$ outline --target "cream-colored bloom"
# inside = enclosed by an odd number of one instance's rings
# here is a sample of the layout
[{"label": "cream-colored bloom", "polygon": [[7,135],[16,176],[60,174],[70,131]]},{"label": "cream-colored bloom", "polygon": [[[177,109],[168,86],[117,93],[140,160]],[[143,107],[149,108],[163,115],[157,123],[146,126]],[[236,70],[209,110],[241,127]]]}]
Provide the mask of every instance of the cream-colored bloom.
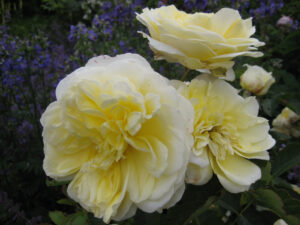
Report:
[{"label": "cream-colored bloom", "polygon": [[244,65],[247,66],[247,70],[244,72],[240,78],[240,85],[245,89],[251,92],[256,95],[260,96],[266,94],[269,89],[271,86],[275,81],[275,80],[272,75],[272,72],[268,72],[266,71],[261,67],[254,65],[256,66],[246,65],[248,64]]},{"label": "cream-colored bloom", "polygon": [[296,138],[300,137],[300,116],[298,115],[287,107],[285,107],[279,115],[272,121],[273,128],[271,129],[277,132],[283,133],[287,135],[296,137]]},{"label": "cream-colored bloom", "polygon": [[279,220],[275,221],[274,225],[289,225],[282,219],[277,219]]},{"label": "cream-colored bloom", "polygon": [[300,194],[300,187],[297,185],[291,184],[292,188],[296,193]]},{"label": "cream-colored bloom", "polygon": [[182,11],[177,10],[176,6],[172,5],[155,9],[151,9],[145,8],[141,14],[137,14],[137,19],[148,28],[150,35],[142,34],[148,39],[150,48],[154,51],[157,59],[165,59],[170,62],[178,62],[188,68],[203,71],[210,71],[214,74],[221,76],[226,69],[230,69],[227,74],[229,79],[233,79],[234,75],[231,69],[234,63],[232,59],[238,56],[248,56],[257,57],[262,56],[261,52],[252,51],[265,44],[250,36],[255,33],[255,27],[253,27],[251,18],[243,20],[237,10],[226,8],[221,9],[216,13],[202,13],[188,14]]},{"label": "cream-colored bloom", "polygon": [[138,55],[132,54],[126,54],[113,57],[101,56],[90,59],[86,66],[78,69],[69,75],[60,82],[56,90],[57,100],[49,105],[42,117],[44,148],[45,157],[43,167],[47,175],[58,180],[71,180],[68,189],[68,195],[87,210],[94,213],[95,217],[102,218],[107,224],[111,219],[121,220],[132,216],[138,208],[146,212],[151,212],[172,206],[181,198],[184,190],[184,177],[193,140],[191,133],[194,114],[192,105],[183,97],[160,75],[153,71],[145,59]]},{"label": "cream-colored bloom", "polygon": [[261,172],[258,166],[246,159],[259,159],[268,160],[269,156],[266,150],[271,148],[275,142],[273,138],[268,134],[269,128],[268,120],[257,116],[259,107],[258,103],[254,97],[249,97],[245,99],[238,95],[237,90],[224,81],[207,75],[201,75],[191,81],[189,85],[179,81],[172,81],[173,85],[177,88],[179,92],[193,104],[195,112],[194,129],[194,146],[191,154],[186,177],[186,182],[194,184],[204,184],[209,181],[213,174],[216,174],[223,187],[230,192],[235,193],[245,191],[249,189],[250,185],[261,177]]}]

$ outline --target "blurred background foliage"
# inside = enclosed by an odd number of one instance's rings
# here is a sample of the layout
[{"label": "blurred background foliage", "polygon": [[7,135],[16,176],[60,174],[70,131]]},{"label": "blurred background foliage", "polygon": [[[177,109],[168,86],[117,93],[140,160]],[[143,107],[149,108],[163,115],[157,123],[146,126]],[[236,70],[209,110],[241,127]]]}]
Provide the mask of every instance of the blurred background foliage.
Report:
[{"label": "blurred background foliage", "polygon": [[[90,57],[102,54],[114,55],[129,52],[141,54],[149,61],[155,70],[171,79],[179,78],[184,70],[181,65],[167,63],[163,61],[155,61],[146,41],[136,31],[147,31],[135,18],[135,13],[146,7],[156,8],[166,4],[175,4],[178,8],[187,12],[216,12],[219,8],[228,7],[238,9],[244,18],[252,17],[257,31],[255,36],[267,44],[260,50],[265,53],[264,57],[256,59],[245,57],[237,58],[235,69],[237,78],[233,85],[240,89],[239,77],[246,69],[243,64],[259,65],[272,72],[276,81],[267,94],[259,98],[261,105],[260,114],[272,121],[286,105],[300,116],[300,68],[299,64],[300,32],[298,28],[300,17],[300,2],[291,0],[263,0],[259,1],[237,0],[187,0],[181,1],[133,0],[111,1],[87,0],[1,0],[0,57],[1,84],[0,89],[0,175],[0,224],[16,224],[99,225],[104,223],[85,211],[66,196],[66,184],[53,181],[45,176],[42,168],[43,148],[39,118],[48,104],[55,99],[54,91],[58,82],[68,74],[85,63]],[[300,201],[299,194],[300,178],[300,140],[280,133],[272,132],[278,143],[270,152],[271,156],[270,162],[255,161],[262,169],[262,179],[255,183],[247,193],[231,194],[223,190],[215,178],[203,186],[188,186],[182,200],[174,207],[159,214],[145,214],[139,210],[135,217],[117,224],[161,225],[166,224],[221,224],[258,225],[272,224],[281,217],[289,224],[300,224]],[[276,23],[284,14],[291,19],[287,25],[281,25]],[[191,79],[198,74],[192,71],[187,79]]]}]

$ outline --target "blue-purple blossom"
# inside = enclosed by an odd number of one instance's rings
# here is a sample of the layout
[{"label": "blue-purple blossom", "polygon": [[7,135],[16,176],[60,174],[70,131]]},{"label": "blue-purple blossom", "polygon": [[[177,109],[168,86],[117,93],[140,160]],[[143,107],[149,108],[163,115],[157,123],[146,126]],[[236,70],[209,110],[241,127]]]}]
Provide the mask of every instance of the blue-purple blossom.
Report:
[{"label": "blue-purple blossom", "polygon": [[89,40],[94,41],[98,38],[98,36],[94,30],[90,29],[89,31],[88,29],[88,36]]}]

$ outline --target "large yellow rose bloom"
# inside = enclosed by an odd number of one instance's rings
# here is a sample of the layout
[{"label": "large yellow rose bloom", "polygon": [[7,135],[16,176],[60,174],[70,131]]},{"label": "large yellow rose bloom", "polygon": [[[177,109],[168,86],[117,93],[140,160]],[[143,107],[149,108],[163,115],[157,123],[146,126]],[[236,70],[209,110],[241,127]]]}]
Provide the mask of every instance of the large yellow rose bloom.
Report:
[{"label": "large yellow rose bloom", "polygon": [[216,174],[223,187],[230,192],[235,193],[245,191],[249,189],[250,185],[261,177],[261,172],[258,166],[246,159],[259,159],[268,160],[269,156],[267,150],[271,148],[275,142],[273,138],[268,134],[269,128],[268,120],[257,116],[259,107],[258,103],[254,97],[249,97],[245,99],[238,95],[237,90],[224,81],[205,75],[201,75],[194,79],[188,84],[178,81],[173,81],[173,85],[177,87],[178,91],[192,103],[195,111],[194,130],[193,134],[194,138],[194,145],[190,159],[187,172],[186,181],[193,184],[204,184],[209,181],[213,174]]},{"label": "large yellow rose bloom", "polygon": [[68,193],[71,198],[78,202],[87,210],[94,213],[95,217],[102,218],[107,224],[111,219],[121,220],[134,215],[137,207],[146,212],[152,212],[173,206],[181,197],[184,190],[184,179],[191,147],[194,141],[191,134],[194,115],[192,105],[183,97],[160,75],[153,71],[145,59],[138,55],[132,54],[125,54],[114,57],[102,56],[92,58],[85,67],[79,68],[61,81],[56,90],[57,101],[50,104],[42,116],[41,121],[43,128],[44,151],[45,155],[43,167],[47,175],[58,180],[72,180],[68,187]]},{"label": "large yellow rose bloom", "polygon": [[[221,9],[216,13],[200,13],[188,14],[182,11],[177,10],[176,6],[172,5],[154,9],[145,8],[141,14],[137,14],[137,19],[148,28],[150,35],[142,34],[148,39],[150,48],[154,51],[157,59],[165,59],[170,62],[178,62],[190,69],[194,69],[202,71],[209,71],[216,75],[223,75],[219,71],[230,69],[234,63],[232,59],[238,56],[248,56],[257,57],[262,56],[262,52],[256,52],[257,47],[265,44],[254,38],[250,38],[255,32],[255,27],[253,27],[251,18],[243,20],[237,10],[226,8]],[[227,78],[232,80],[235,77],[232,70],[227,74]]]}]

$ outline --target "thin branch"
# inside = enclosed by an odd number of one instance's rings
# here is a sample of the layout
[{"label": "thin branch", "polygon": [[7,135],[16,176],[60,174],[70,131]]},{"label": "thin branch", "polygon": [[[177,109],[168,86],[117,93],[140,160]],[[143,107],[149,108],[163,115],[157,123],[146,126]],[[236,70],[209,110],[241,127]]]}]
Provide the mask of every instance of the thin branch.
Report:
[{"label": "thin branch", "polygon": [[184,72],[181,78],[181,81],[185,81],[186,78],[190,70],[191,69],[189,69],[185,67],[184,70]]},{"label": "thin branch", "polygon": [[200,215],[210,208],[217,200],[217,197],[215,196],[213,196],[209,198],[202,207],[197,210],[192,214],[188,217],[188,218],[184,223],[183,225],[187,225],[191,223],[190,222],[197,218]]}]

